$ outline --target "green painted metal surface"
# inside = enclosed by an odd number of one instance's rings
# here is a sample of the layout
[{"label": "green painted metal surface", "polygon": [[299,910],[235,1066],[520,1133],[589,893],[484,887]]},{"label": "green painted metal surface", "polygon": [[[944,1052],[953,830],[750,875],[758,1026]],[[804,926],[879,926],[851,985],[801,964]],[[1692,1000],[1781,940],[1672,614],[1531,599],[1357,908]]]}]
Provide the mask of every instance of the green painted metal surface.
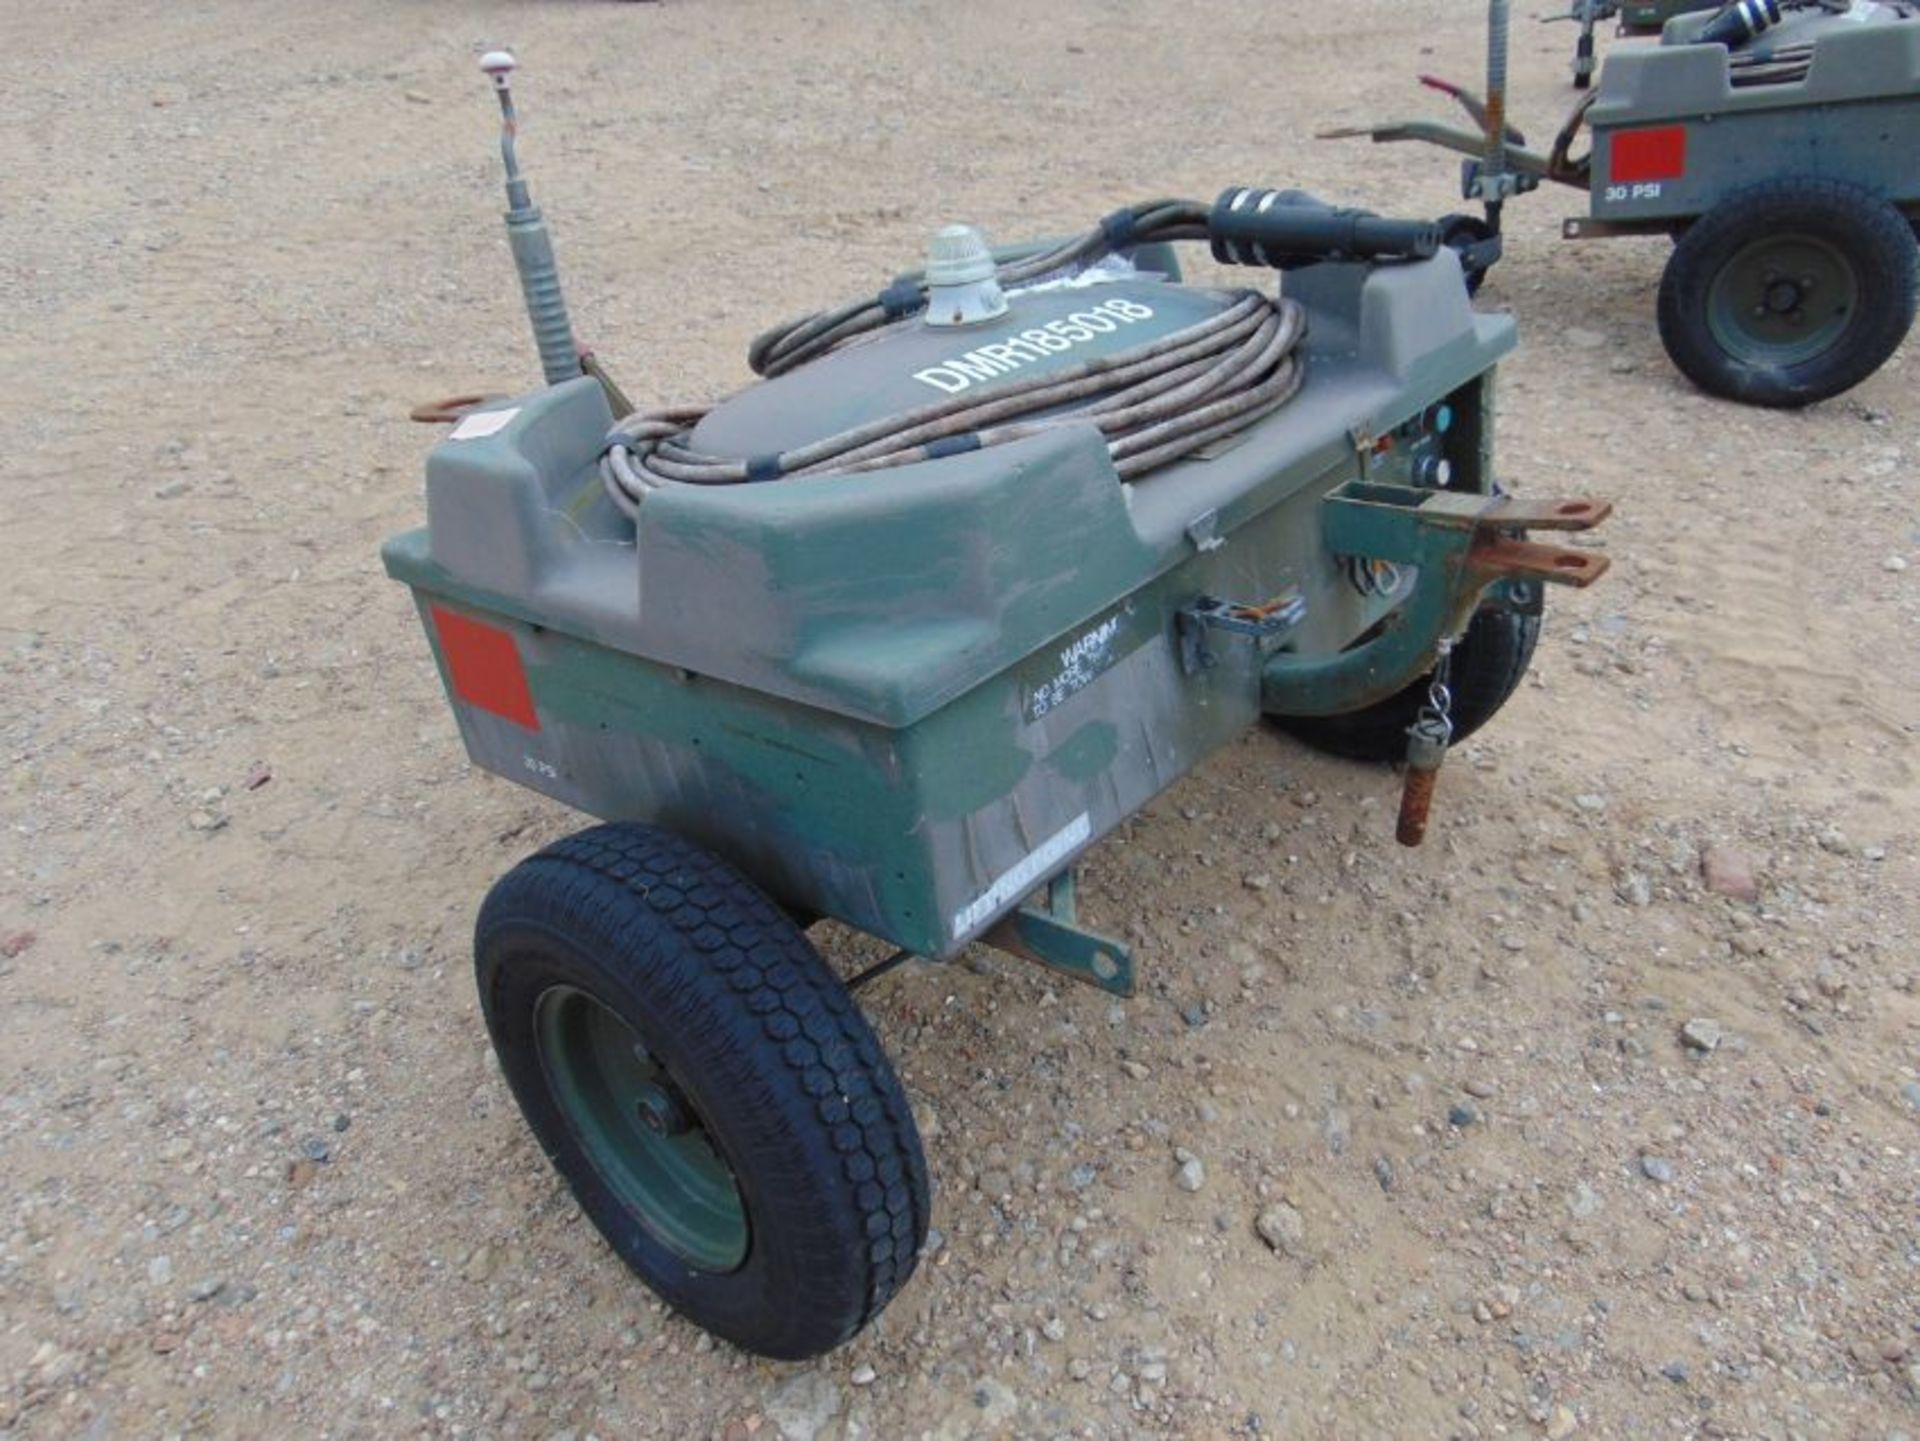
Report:
[{"label": "green painted metal surface", "polygon": [[1069,869],[1047,886],[1043,903],[1019,906],[986,934],[986,940],[998,948],[1039,963],[1070,978],[1125,998],[1135,994],[1135,966],[1130,950],[1123,943],[1079,925],[1076,913],[1077,880]]},{"label": "green painted metal surface", "polygon": [[536,1006],[535,1031],[545,1073],[555,1101],[600,1175],[660,1242],[695,1268],[711,1272],[729,1272],[745,1261],[749,1240],[748,1218],[735,1176],[668,1077],[630,1027],[606,1005],[585,992],[563,984],[543,992]]},{"label": "green painted metal surface", "polygon": [[[1614,224],[1687,220],[1703,214],[1723,197],[1762,181],[1788,176],[1849,181],[1920,215],[1920,80],[1920,21],[1883,6],[1850,14],[1797,9],[1748,47],[1760,55],[1812,46],[1812,66],[1803,80],[1736,86],[1723,46],[1692,43],[1708,14],[1686,14],[1665,29],[1660,45],[1622,48],[1609,56],[1589,119],[1592,135],[1591,218]],[[1678,130],[1684,134],[1650,142],[1647,134]]]},{"label": "green painted metal surface", "polygon": [[[1379,269],[1328,265],[1287,278],[1311,314],[1307,385],[1292,404],[1231,441],[1128,486],[1117,481],[1097,433],[1080,428],[876,474],[670,490],[650,496],[633,526],[600,495],[593,464],[610,416],[604,390],[587,378],[517,399],[436,449],[428,464],[428,527],[387,544],[387,569],[413,588],[469,753],[479,765],[598,817],[652,819],[709,846],[796,910],[836,917],[921,956],[944,957],[986,932],[1152,797],[1273,708],[1298,713],[1323,704],[1328,681],[1288,682],[1275,664],[1337,663],[1360,639],[1383,629],[1399,638],[1377,681],[1394,689],[1430,666],[1437,640],[1470,599],[1431,600],[1413,566],[1356,579],[1355,554],[1328,543],[1328,494],[1356,482],[1481,494],[1492,487],[1490,373],[1512,342],[1511,321],[1470,311],[1452,255]],[[1212,633],[1213,665],[1180,665],[1177,617],[1203,595],[1256,605],[1286,590],[1305,599],[1304,620],[1272,638]],[[497,629],[531,696],[531,716],[485,704],[488,681],[465,676],[434,619],[437,607]],[[1103,984],[1100,940],[1052,912],[1027,921],[1028,946]]]},{"label": "green painted metal surface", "polygon": [[1813,235],[1759,236],[1739,252],[1712,278],[1707,299],[1707,322],[1714,339],[1730,354],[1742,355],[1757,364],[1785,367],[1803,363],[1825,352],[1845,333],[1860,302],[1860,281],[1849,259],[1833,244]]}]

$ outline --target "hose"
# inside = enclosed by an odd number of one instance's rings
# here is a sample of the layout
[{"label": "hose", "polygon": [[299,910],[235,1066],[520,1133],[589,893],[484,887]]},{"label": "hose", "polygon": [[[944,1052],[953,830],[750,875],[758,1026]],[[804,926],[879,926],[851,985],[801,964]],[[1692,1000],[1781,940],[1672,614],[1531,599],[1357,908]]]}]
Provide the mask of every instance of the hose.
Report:
[{"label": "hose", "polygon": [[681,407],[631,416],[615,425],[601,463],[608,494],[631,517],[649,492],[674,484],[726,485],[756,480],[868,472],[1031,437],[1067,425],[1092,425],[1105,436],[1116,472],[1130,480],[1256,422],[1291,399],[1304,379],[1298,349],[1305,332],[1305,312],[1298,303],[1242,290],[1218,293],[1226,307],[1209,318],[1153,341],[1107,356],[891,415],[779,454],[750,461],[704,454],[691,446],[689,433],[707,408]]}]

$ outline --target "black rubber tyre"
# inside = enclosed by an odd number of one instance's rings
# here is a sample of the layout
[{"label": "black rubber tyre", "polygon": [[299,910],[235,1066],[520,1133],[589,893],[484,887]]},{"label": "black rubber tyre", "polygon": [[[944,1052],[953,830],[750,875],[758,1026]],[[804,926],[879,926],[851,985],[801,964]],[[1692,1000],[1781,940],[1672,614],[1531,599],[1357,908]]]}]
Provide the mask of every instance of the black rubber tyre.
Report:
[{"label": "black rubber tyre", "polygon": [[1866,379],[1896,351],[1913,324],[1920,287],[1920,247],[1905,215],[1864,189],[1836,181],[1793,178],[1762,183],[1728,197],[1687,228],[1670,256],[1658,294],[1660,338],[1675,365],[1706,392],[1745,403],[1784,408],[1803,406],[1842,393]]},{"label": "black rubber tyre", "polygon": [[1488,267],[1470,263],[1466,253],[1468,248],[1492,238],[1492,227],[1483,219],[1477,216],[1455,213],[1442,216],[1440,222],[1442,243],[1452,248],[1459,254],[1466,288],[1470,297],[1478,294],[1488,274]]},{"label": "black rubber tyre", "polygon": [[[537,1140],[610,1245],[648,1285],[697,1324],[750,1352],[791,1361],[817,1355],[849,1339],[878,1313],[912,1274],[928,1228],[929,1200],[925,1160],[908,1102],[872,1031],[849,995],[791,920],[750,882],[701,848],[655,827],[626,823],[598,826],[562,840],[517,866],[488,894],[476,926],[476,965],[482,1008],[504,1073]],[[696,1205],[665,1205],[622,1160],[660,1146],[659,1127],[620,1129],[631,1112],[587,1105],[581,1095],[620,1097],[618,1086],[594,1084],[622,1065],[572,1036],[631,1035],[633,1056],[667,1082],[683,1146],[691,1133],[732,1177],[743,1217],[735,1252],[719,1265],[695,1265],[704,1214]],[[690,1217],[692,1243],[649,1220],[648,1206],[670,1221]]]},{"label": "black rubber tyre", "polygon": [[[1542,619],[1494,607],[1477,612],[1453,652],[1450,676],[1455,742],[1465,739],[1490,720],[1516,690],[1531,661]],[[1364,709],[1337,716],[1275,717],[1282,727],[1318,749],[1343,758],[1391,764],[1405,757],[1408,729],[1427,697],[1432,675],[1428,673],[1389,698]]]}]

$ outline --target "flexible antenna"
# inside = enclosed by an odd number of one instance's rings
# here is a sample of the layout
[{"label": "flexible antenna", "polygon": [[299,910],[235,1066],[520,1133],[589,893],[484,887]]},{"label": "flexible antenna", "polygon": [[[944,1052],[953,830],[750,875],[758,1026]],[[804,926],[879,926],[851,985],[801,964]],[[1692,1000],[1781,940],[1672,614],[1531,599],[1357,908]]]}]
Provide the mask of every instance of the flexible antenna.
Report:
[{"label": "flexible antenna", "polygon": [[501,152],[505,167],[508,208],[504,219],[547,384],[552,385],[583,374],[580,356],[560,282],[551,240],[540,211],[533,203],[516,155],[517,117],[510,81],[517,62],[508,51],[492,51],[481,57],[480,68],[491,78],[502,112]]}]

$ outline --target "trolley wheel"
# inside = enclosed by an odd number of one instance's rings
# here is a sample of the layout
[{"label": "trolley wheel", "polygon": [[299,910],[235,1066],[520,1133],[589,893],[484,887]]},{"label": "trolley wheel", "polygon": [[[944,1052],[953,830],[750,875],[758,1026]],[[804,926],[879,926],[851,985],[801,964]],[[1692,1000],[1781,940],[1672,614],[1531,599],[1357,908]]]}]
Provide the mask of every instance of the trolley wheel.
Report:
[{"label": "trolley wheel", "polygon": [[1770,407],[1798,407],[1839,394],[1867,378],[1896,351],[1913,323],[1920,286],[1920,248],[1906,218],[1888,202],[1858,187],[1835,181],[1793,178],[1757,184],[1722,201],[1686,230],[1669,259],[1658,294],[1660,338],[1675,364],[1702,389],[1725,398]]},{"label": "trolley wheel", "polygon": [[534,1135],[613,1250],[656,1292],[697,1324],[744,1349],[781,1360],[813,1357],[847,1340],[879,1312],[911,1274],[928,1230],[927,1166],[907,1100],[865,1019],[809,942],[770,899],[720,859],[659,828],[625,822],[595,827],[562,840],[518,865],[491,890],[478,916],[475,950],[481,1004],[502,1069]]},{"label": "trolley wheel", "polygon": [[1460,258],[1463,276],[1469,296],[1477,295],[1485,281],[1490,266],[1470,260],[1473,248],[1493,238],[1495,234],[1487,221],[1477,216],[1455,213],[1440,217],[1441,242],[1456,251]]},{"label": "trolley wheel", "polygon": [[[1489,721],[1513,694],[1527,670],[1538,639],[1542,617],[1491,607],[1478,610],[1453,651],[1450,673],[1454,741],[1465,739]],[[1284,728],[1316,748],[1347,759],[1385,763],[1397,762],[1405,756],[1408,742],[1407,731],[1427,698],[1433,675],[1428,672],[1389,698],[1361,710],[1333,716],[1275,717]]]}]

